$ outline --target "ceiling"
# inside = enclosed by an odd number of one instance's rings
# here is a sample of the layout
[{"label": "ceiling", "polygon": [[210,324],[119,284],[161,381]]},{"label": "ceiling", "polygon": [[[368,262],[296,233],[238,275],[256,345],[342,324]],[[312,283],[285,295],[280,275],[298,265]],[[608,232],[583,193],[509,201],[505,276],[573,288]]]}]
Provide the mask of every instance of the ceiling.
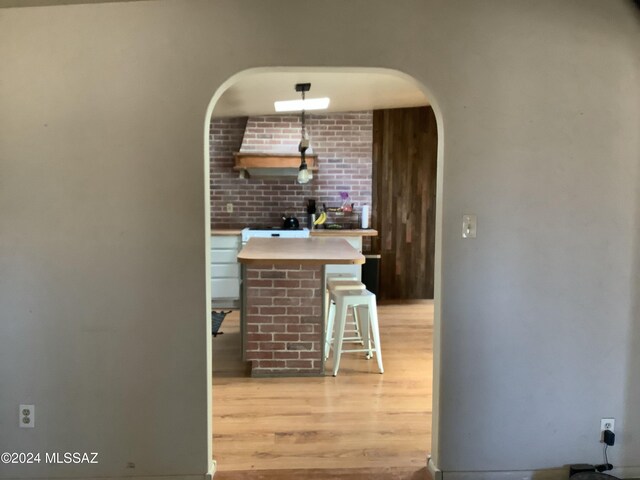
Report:
[{"label": "ceiling", "polygon": [[144,1],[142,0],[0,0],[0,8],[29,7],[52,6],[60,5],[81,4],[108,3],[115,3],[133,1]]},{"label": "ceiling", "polygon": [[295,83],[311,83],[311,90],[305,94],[307,98],[330,97],[330,107],[322,112],[339,112],[422,106],[429,104],[428,99],[413,80],[389,71],[377,70],[366,72],[328,71],[291,71],[249,72],[242,76],[225,91],[214,106],[213,117],[264,115],[275,114],[274,100],[295,100],[301,98],[301,94],[295,91]]}]

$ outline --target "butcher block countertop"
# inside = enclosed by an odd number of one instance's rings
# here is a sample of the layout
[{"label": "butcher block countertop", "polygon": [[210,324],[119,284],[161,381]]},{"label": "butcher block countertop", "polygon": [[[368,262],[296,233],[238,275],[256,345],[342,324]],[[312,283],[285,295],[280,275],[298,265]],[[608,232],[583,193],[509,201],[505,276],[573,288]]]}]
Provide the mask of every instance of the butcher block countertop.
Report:
[{"label": "butcher block countertop", "polygon": [[[378,231],[374,229],[315,229],[310,231],[310,235],[316,237],[339,237],[362,236],[378,236]],[[217,228],[215,229],[211,229],[211,235],[240,235],[243,229]]]},{"label": "butcher block countertop", "polygon": [[339,237],[362,236],[377,236],[378,234],[377,230],[371,229],[314,229],[310,231],[310,236],[325,237]]},{"label": "butcher block countertop", "polygon": [[255,265],[271,265],[275,264],[286,265],[360,264],[365,262],[364,256],[344,239],[338,238],[312,238],[251,238],[238,255],[238,261],[248,266]]},{"label": "butcher block countertop", "polygon": [[215,229],[211,229],[210,233],[212,236],[215,235],[227,235],[231,236],[236,235],[241,235],[242,229],[221,229],[217,228]]}]

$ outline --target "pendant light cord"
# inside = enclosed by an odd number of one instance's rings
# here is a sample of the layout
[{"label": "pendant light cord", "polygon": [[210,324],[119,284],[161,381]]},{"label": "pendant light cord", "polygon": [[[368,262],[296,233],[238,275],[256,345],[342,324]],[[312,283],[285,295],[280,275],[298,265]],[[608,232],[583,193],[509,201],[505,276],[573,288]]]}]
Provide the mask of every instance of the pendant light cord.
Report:
[{"label": "pendant light cord", "polygon": [[303,104],[303,108],[301,112],[301,132],[302,138],[304,141],[306,131],[305,122],[305,113],[304,106],[305,96],[305,92],[304,90],[301,92]]},{"label": "pendant light cord", "polygon": [[[305,112],[304,107],[301,112],[301,142],[300,146],[301,160],[301,165],[306,165],[306,147],[301,146],[305,140],[306,134],[305,116]],[[302,97],[303,105],[304,105],[305,96],[305,92],[303,89],[301,93]]]}]

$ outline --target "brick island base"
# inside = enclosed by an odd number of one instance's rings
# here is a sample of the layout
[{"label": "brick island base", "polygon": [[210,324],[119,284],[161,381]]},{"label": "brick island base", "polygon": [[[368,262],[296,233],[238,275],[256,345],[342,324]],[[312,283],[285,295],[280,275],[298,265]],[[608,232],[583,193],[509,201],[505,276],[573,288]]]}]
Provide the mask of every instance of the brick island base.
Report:
[{"label": "brick island base", "polygon": [[251,362],[251,376],[316,376],[323,375],[323,345],[322,290],[323,267],[319,265],[276,265],[260,266],[246,265],[245,270],[246,293],[245,297],[246,307],[244,323],[245,347],[245,360]]}]

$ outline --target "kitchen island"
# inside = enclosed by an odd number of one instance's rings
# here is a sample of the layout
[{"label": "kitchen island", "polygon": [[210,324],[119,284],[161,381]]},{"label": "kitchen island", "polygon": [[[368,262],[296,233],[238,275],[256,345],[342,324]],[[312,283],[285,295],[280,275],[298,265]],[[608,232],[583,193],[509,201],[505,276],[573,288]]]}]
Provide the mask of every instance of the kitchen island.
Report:
[{"label": "kitchen island", "polygon": [[252,376],[310,376],[323,374],[324,323],[323,310],[324,270],[326,265],[362,265],[366,258],[343,238],[252,238],[236,257],[243,267],[243,283],[244,299],[241,323],[244,359],[251,362]]}]

